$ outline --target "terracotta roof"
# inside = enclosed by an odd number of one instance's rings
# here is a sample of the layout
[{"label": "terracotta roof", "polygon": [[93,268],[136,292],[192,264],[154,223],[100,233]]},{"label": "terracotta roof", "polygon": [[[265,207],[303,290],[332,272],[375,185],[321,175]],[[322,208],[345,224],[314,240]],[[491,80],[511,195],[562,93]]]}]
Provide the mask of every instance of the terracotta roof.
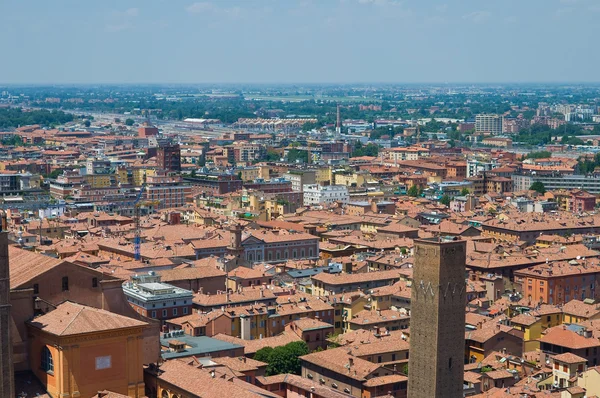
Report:
[{"label": "terracotta roof", "polygon": [[301,341],[300,337],[293,333],[285,332],[277,336],[267,337],[262,339],[250,340],[245,340],[235,337],[223,334],[218,334],[212,337],[215,339],[243,346],[245,355],[252,355],[262,348],[267,347],[275,347],[282,346],[295,341]]},{"label": "terracotta roof", "polygon": [[[331,349],[319,352],[316,352],[300,357],[301,360],[311,363],[339,374],[356,380],[365,381],[367,377],[380,368],[381,366],[360,358],[355,357],[348,353],[348,348],[343,347]],[[352,365],[349,364],[352,360]]]},{"label": "terracotta roof", "polygon": [[58,306],[55,310],[35,318],[28,323],[32,326],[39,329],[47,333],[59,336],[65,336],[74,335],[119,329],[124,329],[136,327],[143,327],[148,325],[147,323],[130,318],[107,311],[66,301]]},{"label": "terracotta roof", "polygon": [[511,373],[504,369],[493,371],[482,373],[482,377],[487,377],[495,380],[499,379],[512,378],[515,376]]},{"label": "terracotta roof", "polygon": [[191,280],[225,276],[225,272],[213,267],[207,266],[201,266],[197,267],[190,267],[167,270],[158,271],[158,273],[161,277],[161,281],[166,283],[174,281]]},{"label": "terracotta roof", "polygon": [[338,285],[358,283],[362,283],[368,281],[380,281],[397,279],[401,279],[401,273],[397,270],[387,270],[385,271],[376,271],[364,273],[350,274],[345,273],[343,274],[337,274],[321,273],[312,277],[313,280],[321,282],[325,284]]},{"label": "terracotta roof", "polygon": [[226,366],[235,371],[241,372],[245,372],[258,370],[258,368],[266,367],[268,363],[266,363],[249,358],[245,357],[231,358],[233,357],[224,357],[212,358],[211,360],[216,363]]},{"label": "terracotta roof", "polygon": [[517,324],[520,325],[529,326],[534,324],[540,320],[540,318],[532,315],[528,313],[524,313],[511,318],[511,323]]},{"label": "terracotta roof", "polygon": [[175,386],[193,396],[200,396],[204,398],[221,398],[225,396],[229,398],[256,398],[261,396],[272,397],[277,397],[276,395],[267,391],[240,380],[227,380],[220,377],[212,377],[210,371],[193,366],[179,360],[170,360],[162,364],[160,368],[161,372],[158,379]]},{"label": "terracotta roof", "polygon": [[587,362],[587,359],[579,356],[572,353],[565,353],[557,355],[556,355],[552,358],[556,361],[565,363],[570,364],[574,364],[583,362]]},{"label": "terracotta roof", "polygon": [[404,382],[408,381],[408,377],[403,375],[397,374],[393,374],[391,375],[381,376],[368,379],[367,381],[363,383],[363,386],[368,387],[373,387],[382,386],[390,384]]},{"label": "terracotta roof", "polygon": [[583,302],[579,300],[574,299],[563,305],[562,309],[565,314],[574,315],[578,317],[588,319],[600,314],[600,309],[597,304],[588,304]]},{"label": "terracotta roof", "polygon": [[10,285],[11,289],[15,289],[25,284],[34,278],[63,263],[65,261],[51,257],[24,250],[13,246],[9,246],[9,257]]},{"label": "terracotta roof", "polygon": [[545,334],[538,340],[542,342],[572,349],[579,349],[596,347],[600,346],[600,342],[594,338],[586,338],[573,331],[568,330],[562,326],[559,326],[548,329]]}]

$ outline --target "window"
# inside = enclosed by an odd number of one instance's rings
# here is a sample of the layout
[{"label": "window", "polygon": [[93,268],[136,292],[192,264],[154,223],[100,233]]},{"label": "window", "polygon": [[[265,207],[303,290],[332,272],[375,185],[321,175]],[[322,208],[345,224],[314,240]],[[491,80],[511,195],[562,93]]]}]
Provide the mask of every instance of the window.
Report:
[{"label": "window", "polygon": [[53,362],[53,358],[51,353],[47,346],[44,346],[42,350],[41,357],[41,369],[48,373],[53,374],[54,369]]},{"label": "window", "polygon": [[67,276],[66,276],[62,278],[62,291],[68,291],[69,289],[69,280]]},{"label": "window", "polygon": [[162,310],[162,315],[163,317],[167,317],[167,310],[165,309]]},{"label": "window", "polygon": [[108,356],[95,357],[95,369],[97,370],[110,369],[111,367],[111,357],[110,355]]},{"label": "window", "polygon": [[178,311],[177,312],[177,308],[173,308],[173,312],[172,310],[173,314],[173,316],[176,316]]},{"label": "window", "polygon": [[152,318],[156,318],[157,314],[156,311],[152,311],[151,316]]},{"label": "window", "polygon": [[184,307],[183,310],[183,314],[186,315],[188,314],[188,307]]},{"label": "window", "polygon": [[94,277],[93,279],[92,277],[92,287],[98,287],[98,278]]},{"label": "window", "polygon": [[33,287],[33,293],[35,294],[39,294],[39,284],[34,284]]}]

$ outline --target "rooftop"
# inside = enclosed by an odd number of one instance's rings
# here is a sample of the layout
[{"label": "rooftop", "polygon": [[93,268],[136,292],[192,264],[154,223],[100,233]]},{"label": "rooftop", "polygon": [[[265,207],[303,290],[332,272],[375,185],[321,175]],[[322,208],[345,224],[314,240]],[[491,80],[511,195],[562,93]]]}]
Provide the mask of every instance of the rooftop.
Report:
[{"label": "rooftop", "polygon": [[[204,336],[191,336],[183,334],[167,338],[161,337],[160,342],[162,349],[162,357],[165,359],[169,359],[196,356],[204,356],[213,352],[228,351],[233,351],[244,346],[213,338]],[[167,350],[170,342],[182,342],[186,348],[179,352]]]}]

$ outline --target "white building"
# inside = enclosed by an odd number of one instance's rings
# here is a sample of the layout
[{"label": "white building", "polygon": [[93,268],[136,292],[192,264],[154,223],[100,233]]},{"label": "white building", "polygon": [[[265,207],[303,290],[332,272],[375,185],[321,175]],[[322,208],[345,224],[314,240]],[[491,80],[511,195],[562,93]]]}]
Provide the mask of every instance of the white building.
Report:
[{"label": "white building", "polygon": [[489,171],[497,167],[497,163],[493,161],[491,162],[484,162],[476,160],[467,160],[467,178],[474,177],[482,172]]},{"label": "white building", "polygon": [[327,205],[336,202],[340,202],[346,204],[349,202],[349,193],[346,186],[342,185],[321,186],[317,184],[308,184],[303,186],[303,198],[305,206],[320,205]]}]

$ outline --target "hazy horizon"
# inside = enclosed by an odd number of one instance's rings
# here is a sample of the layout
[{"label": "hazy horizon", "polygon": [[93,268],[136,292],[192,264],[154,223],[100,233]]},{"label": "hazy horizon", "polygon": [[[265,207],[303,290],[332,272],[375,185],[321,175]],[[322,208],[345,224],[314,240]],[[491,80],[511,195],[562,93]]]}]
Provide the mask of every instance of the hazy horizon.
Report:
[{"label": "hazy horizon", "polygon": [[0,32],[7,40],[0,42],[0,85],[104,85],[283,84],[585,84],[600,82],[596,67],[600,62],[600,52],[594,51],[594,29],[600,16],[600,0],[506,0],[502,2],[466,0],[456,4],[441,0],[425,2],[414,0],[215,0],[211,1],[117,0],[95,1],[59,0],[54,2],[24,0],[0,3]]}]

